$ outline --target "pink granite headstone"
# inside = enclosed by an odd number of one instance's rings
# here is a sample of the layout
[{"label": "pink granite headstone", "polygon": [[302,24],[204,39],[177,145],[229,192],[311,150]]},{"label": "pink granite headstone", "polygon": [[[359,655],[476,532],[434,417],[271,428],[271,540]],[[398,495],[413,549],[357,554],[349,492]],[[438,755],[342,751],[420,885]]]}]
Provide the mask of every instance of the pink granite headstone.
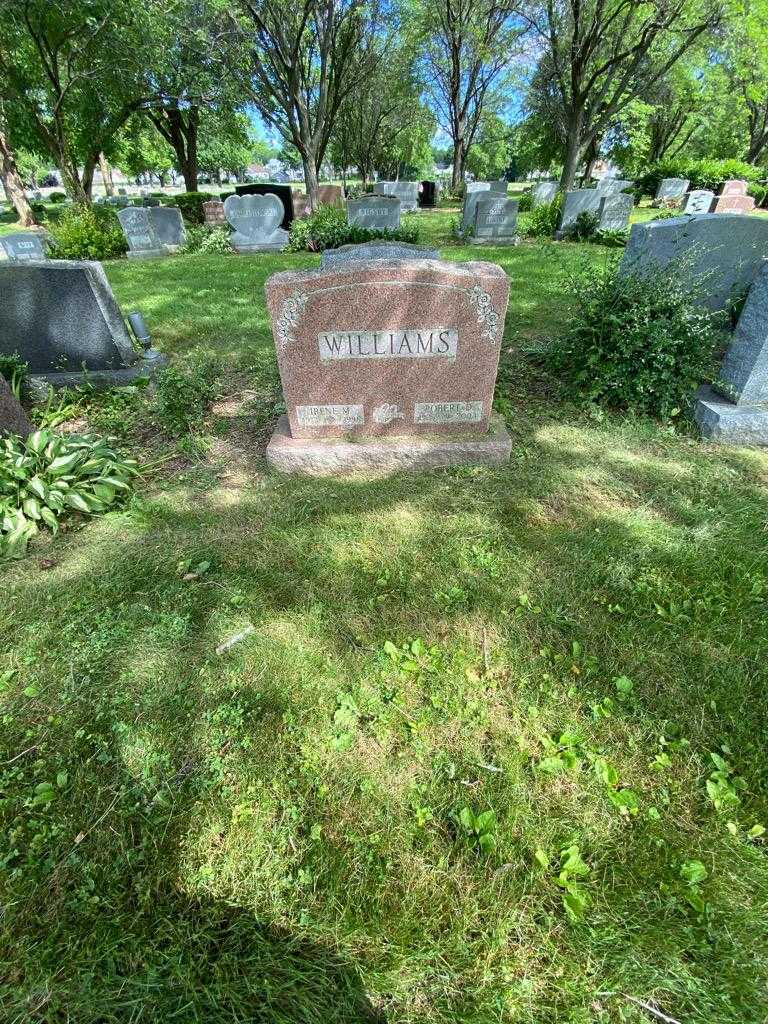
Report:
[{"label": "pink granite headstone", "polygon": [[744,180],[730,179],[725,181],[721,189],[720,196],[747,196],[748,183]]},{"label": "pink granite headstone", "polygon": [[330,205],[338,207],[343,207],[344,203],[344,193],[342,187],[337,185],[320,185],[318,188],[318,200],[321,205]]},{"label": "pink granite headstone", "polygon": [[453,263],[436,260],[349,261],[319,270],[281,272],[270,276],[265,286],[291,435],[295,439],[354,437],[482,434],[488,429],[509,291],[509,279],[499,266],[484,262]]},{"label": "pink granite headstone", "polygon": [[748,213],[755,209],[755,199],[747,194],[748,182],[741,180],[730,179],[724,182],[720,194],[716,198],[713,208],[713,212],[718,213],[730,212],[735,213]]},{"label": "pink granite headstone", "polygon": [[224,203],[219,200],[210,200],[202,204],[205,224],[209,226],[223,226],[227,223],[224,210]]}]

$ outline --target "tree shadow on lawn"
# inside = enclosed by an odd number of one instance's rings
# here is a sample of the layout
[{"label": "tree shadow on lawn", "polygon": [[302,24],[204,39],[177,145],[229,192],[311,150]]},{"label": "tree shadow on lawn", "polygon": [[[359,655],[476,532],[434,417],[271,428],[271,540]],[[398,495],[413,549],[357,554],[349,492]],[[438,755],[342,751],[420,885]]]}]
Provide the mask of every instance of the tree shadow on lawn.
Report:
[{"label": "tree shadow on lawn", "polygon": [[[266,781],[292,775],[295,750],[283,727],[284,717],[333,716],[344,659],[361,664],[388,639],[474,645],[480,663],[479,621],[492,633],[491,657],[503,659],[510,643],[534,671],[538,649],[568,650],[575,639],[601,661],[595,696],[612,676],[629,674],[648,729],[660,733],[676,720],[701,750],[731,744],[760,811],[766,784],[759,739],[765,734],[764,686],[753,584],[759,577],[768,501],[753,455],[718,452],[710,473],[706,451],[674,446],[619,452],[594,440],[587,448],[543,432],[520,440],[511,466],[502,470],[455,471],[375,482],[264,478],[263,490],[201,491],[178,503],[173,491],[144,502],[134,524],[104,532],[88,553],[89,532],[61,541],[62,564],[51,575],[13,571],[17,605],[29,601],[52,616],[51,629],[72,626],[66,599],[73,594],[134,623],[123,638],[82,661],[73,653],[72,685],[87,688],[68,727],[103,736],[104,787],[87,807],[90,823],[108,815],[78,849],[91,854],[102,910],[64,910],[62,903],[88,867],[67,853],[47,911],[43,899],[38,927],[54,931],[47,951],[57,962],[67,949],[73,980],[59,997],[50,992],[75,1019],[165,1020],[188,1006],[203,1019],[302,1023],[376,1020],[358,973],[332,950],[274,928],[241,904],[188,896],[177,882],[184,840],[221,796],[196,769],[211,756],[200,744],[217,726],[217,713],[260,694],[245,728],[259,746],[257,773]],[[630,945],[649,970],[689,940],[669,924],[665,907],[647,906],[645,917],[657,916],[667,944],[652,929],[631,933],[604,953],[621,959]],[[202,692],[200,673],[216,673],[214,647],[243,619],[256,625],[259,657],[252,663],[247,642],[221,663],[219,692]],[[626,899],[635,915],[648,897],[641,874],[650,856],[636,833],[627,833],[621,869],[637,875],[631,897],[616,895],[614,918]],[[152,784],[127,769],[131,751],[116,739],[122,721],[154,748],[161,766]],[[691,972],[716,973],[740,953],[725,940],[704,959],[689,955]],[[174,565],[180,555],[216,561],[210,580],[183,582]],[[374,862],[355,883],[375,894],[388,882]],[[285,650],[302,651],[295,680],[275,670]],[[509,619],[524,593],[544,612],[531,620]],[[468,591],[468,603],[456,609],[437,597],[455,584]],[[91,719],[104,691],[115,691],[117,704]],[[362,905],[354,926],[376,932],[379,926]],[[164,822],[160,792],[169,793],[180,808]],[[163,622],[172,611],[182,622],[175,636],[163,636]],[[662,618],[654,606],[677,602],[685,611]],[[302,674],[314,672],[320,681],[303,697]],[[607,610],[611,602],[624,602],[629,613],[618,617]],[[120,698],[121,679],[133,677],[134,691]],[[329,929],[334,912],[331,898],[320,923]],[[60,970],[46,963],[39,934],[41,974]],[[81,764],[96,756],[98,743],[80,752]],[[502,780],[489,784],[503,807]],[[94,973],[85,965],[96,954],[104,959]],[[98,622],[85,620],[76,628],[98,632]],[[106,793],[123,794],[112,813]],[[75,816],[68,831],[76,835],[85,824]],[[119,873],[109,879],[113,859],[123,859]],[[169,716],[162,703],[175,699],[179,707]],[[244,603],[227,606],[230,594],[244,595]],[[337,667],[324,678],[322,665],[331,659]],[[650,588],[631,596],[637,580]],[[106,826],[123,832],[118,845]]]}]

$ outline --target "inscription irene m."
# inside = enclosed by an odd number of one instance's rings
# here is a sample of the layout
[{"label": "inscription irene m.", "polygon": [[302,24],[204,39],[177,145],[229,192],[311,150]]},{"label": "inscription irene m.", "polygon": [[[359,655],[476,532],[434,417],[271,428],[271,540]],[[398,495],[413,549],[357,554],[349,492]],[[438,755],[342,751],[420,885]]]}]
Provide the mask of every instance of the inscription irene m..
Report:
[{"label": "inscription irene m.", "polygon": [[299,424],[303,427],[320,427],[335,426],[346,427],[364,424],[364,409],[362,404],[327,404],[325,405],[300,405],[296,407],[296,414]]},{"label": "inscription irene m.", "polygon": [[335,331],[321,332],[317,337],[320,357],[322,361],[333,360],[360,359],[446,357],[455,360],[458,346],[458,332],[456,328],[410,329],[387,331]]}]

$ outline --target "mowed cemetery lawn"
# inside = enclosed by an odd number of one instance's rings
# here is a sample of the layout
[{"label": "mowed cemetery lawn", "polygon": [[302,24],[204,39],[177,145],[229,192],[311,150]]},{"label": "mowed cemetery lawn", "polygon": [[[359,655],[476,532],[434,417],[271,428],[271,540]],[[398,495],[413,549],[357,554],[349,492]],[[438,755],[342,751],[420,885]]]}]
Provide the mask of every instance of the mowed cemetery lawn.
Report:
[{"label": "mowed cemetery lawn", "polygon": [[[451,210],[423,214],[424,241],[437,241],[447,259],[490,259],[508,271],[512,291],[496,398],[514,439],[506,468],[453,470],[379,480],[286,478],[268,470],[262,454],[281,401],[262,284],[272,271],[318,265],[317,255],[184,257],[104,266],[124,311],[142,309],[157,346],[176,359],[196,351],[218,353],[228,370],[203,428],[179,444],[147,418],[126,442],[144,465],[135,494],[123,509],[34,548],[27,560],[4,568],[0,589],[1,795],[4,820],[1,1017],[6,1022],[179,1022],[285,1024],[578,1024],[672,1019],[688,1024],[759,1024],[768,1004],[768,759],[766,753],[768,606],[768,453],[703,444],[691,430],[564,406],[534,353],[569,322],[563,273],[616,254],[599,246],[527,242],[515,248],[460,247],[448,241]],[[255,631],[218,655],[217,647],[251,626]]]}]

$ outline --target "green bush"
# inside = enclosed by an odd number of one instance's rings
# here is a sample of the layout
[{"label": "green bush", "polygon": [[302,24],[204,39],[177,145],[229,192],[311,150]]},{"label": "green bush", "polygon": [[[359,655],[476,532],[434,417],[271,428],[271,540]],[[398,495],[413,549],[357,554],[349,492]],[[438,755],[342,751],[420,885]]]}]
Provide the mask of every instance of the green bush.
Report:
[{"label": "green bush", "polygon": [[695,290],[673,273],[639,276],[619,275],[617,259],[612,259],[600,268],[589,266],[571,280],[569,289],[574,305],[569,329],[554,343],[548,354],[549,365],[560,381],[566,396],[582,404],[596,403],[670,419],[690,404],[696,387],[712,377],[722,318],[698,304]]},{"label": "green bush", "polygon": [[765,208],[764,207],[768,206],[768,186],[757,183],[752,183],[748,186],[747,193],[754,198],[757,206]]},{"label": "green bush", "polygon": [[49,194],[48,198],[49,202],[56,204],[63,203],[66,199],[66,193],[58,191],[54,191]]},{"label": "green bush", "polygon": [[165,428],[175,436],[188,432],[190,428],[199,423],[208,405],[215,395],[220,371],[219,361],[213,356],[198,355],[186,362],[168,366],[157,376],[155,406],[158,417]]},{"label": "green bush", "polygon": [[568,240],[573,241],[592,241],[597,237],[599,226],[599,214],[588,211],[582,211],[577,216],[563,231],[563,237]]},{"label": "green bush", "polygon": [[562,194],[558,194],[552,202],[538,205],[521,218],[521,233],[528,237],[552,237],[557,229],[559,223],[562,206]]},{"label": "green bush", "polygon": [[110,440],[93,435],[56,435],[45,430],[38,430],[25,439],[12,436],[0,441],[0,558],[22,558],[31,539],[42,525],[57,533],[60,521],[73,512],[90,515],[104,512],[129,491],[137,466],[135,460],[123,458],[110,445]]},{"label": "green bush", "polygon": [[291,224],[287,251],[308,251],[317,252],[352,243],[359,243],[375,239],[397,240],[414,244],[419,241],[419,228],[417,219],[405,216],[398,230],[374,230],[348,224],[345,210],[329,205],[322,205],[308,218],[294,220]]},{"label": "green bush", "polygon": [[183,217],[189,224],[196,225],[200,225],[204,224],[204,218],[203,203],[204,203],[214,198],[212,193],[204,192],[190,192],[168,197],[171,204],[176,205],[181,211]]},{"label": "green bush", "polygon": [[40,201],[31,201],[29,205],[34,215],[37,222],[40,223],[47,220],[49,212],[44,202]]},{"label": "green bush", "polygon": [[53,238],[52,249],[52,258],[67,259],[101,260],[119,257],[127,251],[127,243],[114,209],[106,206],[76,205],[62,211],[55,224],[51,224],[49,229]]},{"label": "green bush", "polygon": [[758,182],[765,174],[765,170],[738,160],[723,160],[705,159],[695,160],[677,158],[669,160],[664,160],[652,165],[639,178],[637,184],[643,195],[655,196],[662,179],[676,177],[689,179],[691,189],[707,189],[717,192],[725,181],[731,179],[741,179],[750,182]]},{"label": "green bush", "polygon": [[17,400],[21,400],[24,391],[28,370],[28,364],[22,360],[18,353],[8,355],[0,354],[0,375],[5,379],[9,386],[11,391]]},{"label": "green bush", "polygon": [[230,241],[230,232],[228,228],[221,226],[193,225],[187,229],[186,238],[186,243],[180,248],[179,252],[187,255],[202,254],[206,255],[217,254],[227,255],[234,253]]},{"label": "green bush", "polygon": [[532,191],[529,189],[516,196],[518,197],[513,196],[510,198],[517,198],[518,206],[518,213],[526,213],[531,211],[533,199]]}]

